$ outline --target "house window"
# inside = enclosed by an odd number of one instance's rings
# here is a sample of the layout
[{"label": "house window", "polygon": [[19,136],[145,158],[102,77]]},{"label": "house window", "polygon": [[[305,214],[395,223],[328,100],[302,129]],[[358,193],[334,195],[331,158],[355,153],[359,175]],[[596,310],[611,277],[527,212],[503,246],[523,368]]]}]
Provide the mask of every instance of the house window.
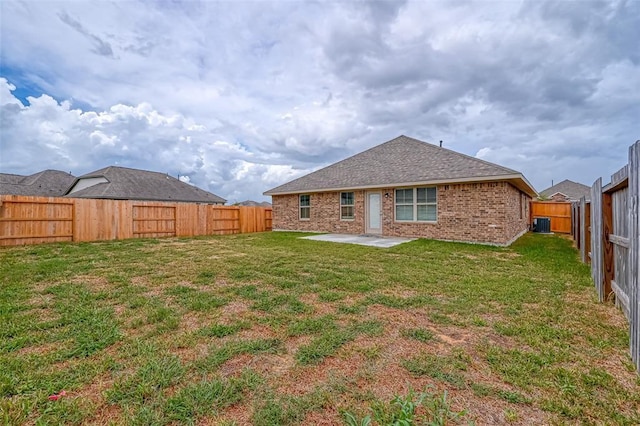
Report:
[{"label": "house window", "polygon": [[299,203],[300,219],[303,220],[309,220],[310,218],[310,195],[306,194],[307,195],[300,195],[299,198]]},{"label": "house window", "polygon": [[521,193],[519,199],[520,203],[519,207],[520,213],[520,219],[523,219],[524,213],[524,209],[523,196]]},{"label": "house window", "polygon": [[395,192],[395,211],[396,221],[408,221],[435,222],[437,219],[437,204],[436,187],[423,187],[421,188],[415,188],[397,189]]},{"label": "house window", "polygon": [[414,216],[413,212],[414,208],[413,197],[414,189],[397,189],[395,198],[396,208],[396,220],[401,221],[414,221]]},{"label": "house window", "polygon": [[342,192],[340,196],[340,216],[341,220],[350,220],[354,219],[354,192]]}]

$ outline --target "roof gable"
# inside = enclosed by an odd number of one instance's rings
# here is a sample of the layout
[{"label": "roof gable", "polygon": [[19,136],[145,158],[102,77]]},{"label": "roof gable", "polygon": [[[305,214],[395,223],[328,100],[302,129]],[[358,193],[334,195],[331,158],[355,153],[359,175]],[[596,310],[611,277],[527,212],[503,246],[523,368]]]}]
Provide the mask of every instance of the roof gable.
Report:
[{"label": "roof gable", "polygon": [[62,196],[74,181],[75,177],[69,173],[57,170],[45,170],[27,176],[8,174],[0,174],[0,194],[4,194],[34,196],[46,196],[51,197]]},{"label": "roof gable", "polygon": [[326,167],[267,191],[264,195],[271,195],[312,191],[389,186],[395,186],[407,184],[423,184],[462,181],[471,181],[521,179],[523,183],[520,188],[535,196],[535,191],[519,172],[505,167],[405,136],[400,136],[396,138]]},{"label": "roof gable", "polygon": [[590,198],[590,192],[591,188],[589,186],[566,179],[561,182],[550,187],[540,192],[541,196],[549,198],[557,194],[561,194],[572,200],[578,200],[584,196],[588,199]]},{"label": "roof gable", "polygon": [[[110,166],[84,175],[79,177],[67,193],[66,197],[85,198],[128,199],[158,201],[170,201],[208,203],[225,203],[226,200],[212,193],[181,181],[167,174],[157,172],[114,166]],[[92,181],[96,183],[78,190],[73,189],[82,186],[82,182]]]}]

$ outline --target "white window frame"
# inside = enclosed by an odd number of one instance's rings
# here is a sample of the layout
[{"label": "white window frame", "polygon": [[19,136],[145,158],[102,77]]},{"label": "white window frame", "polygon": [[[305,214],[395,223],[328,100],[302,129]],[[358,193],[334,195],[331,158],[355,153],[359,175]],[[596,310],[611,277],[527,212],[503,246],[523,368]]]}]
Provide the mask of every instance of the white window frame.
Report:
[{"label": "white window frame", "polygon": [[[340,192],[339,199],[340,216],[340,220],[343,221],[351,221],[355,220],[355,192],[353,191],[342,191],[344,192]],[[352,194],[352,204],[344,204],[342,203],[343,199],[342,195],[344,194]],[[350,216],[344,216],[343,213],[343,207],[351,207],[352,211],[352,215]]]},{"label": "white window frame", "polygon": [[[309,221],[310,219],[311,205],[311,199],[310,194],[300,194],[298,198],[299,204],[298,208],[299,214],[299,220],[304,221]],[[302,210],[304,209],[308,209],[309,214],[307,215],[310,217],[303,218],[302,215]],[[302,205],[302,197],[308,197],[308,205]]]},{"label": "white window frame", "polygon": [[[394,221],[402,223],[437,223],[438,213],[438,193],[437,186],[428,186],[424,187],[412,187],[394,188]],[[418,205],[423,206],[427,206],[431,205],[435,207],[436,219],[434,220],[418,220]],[[419,188],[435,188],[435,201],[431,202],[426,202],[418,203],[417,192]],[[406,206],[411,205],[413,208],[413,212],[412,216],[414,218],[410,220],[398,219],[397,216],[397,207],[400,206]],[[413,199],[411,204],[407,203],[402,203],[398,204],[397,199],[397,190],[409,190],[409,189],[413,191]]]}]

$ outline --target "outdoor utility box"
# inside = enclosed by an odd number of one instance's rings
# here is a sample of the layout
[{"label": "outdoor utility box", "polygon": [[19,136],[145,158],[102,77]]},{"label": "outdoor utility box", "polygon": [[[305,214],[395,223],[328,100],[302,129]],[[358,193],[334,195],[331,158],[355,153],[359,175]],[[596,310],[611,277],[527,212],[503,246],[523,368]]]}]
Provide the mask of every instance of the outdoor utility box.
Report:
[{"label": "outdoor utility box", "polygon": [[542,233],[551,233],[551,229],[550,218],[545,217],[541,217],[539,218],[534,218],[533,221],[533,232]]}]

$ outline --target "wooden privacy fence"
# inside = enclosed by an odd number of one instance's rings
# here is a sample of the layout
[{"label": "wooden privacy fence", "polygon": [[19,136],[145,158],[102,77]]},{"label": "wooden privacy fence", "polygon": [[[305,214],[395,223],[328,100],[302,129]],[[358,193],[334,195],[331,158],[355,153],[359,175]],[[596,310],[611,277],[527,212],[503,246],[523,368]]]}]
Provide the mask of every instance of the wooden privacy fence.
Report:
[{"label": "wooden privacy fence", "polygon": [[591,204],[587,204],[583,197],[579,206],[573,205],[580,211],[580,219],[578,225],[581,242],[574,233],[574,238],[579,245],[583,262],[591,262],[592,276],[600,302],[615,295],[615,303],[624,313],[630,324],[630,353],[635,366],[640,372],[640,296],[639,292],[640,256],[640,219],[638,210],[640,197],[640,140],[629,148],[629,164],[611,176],[611,182],[603,187],[601,177],[591,187]]},{"label": "wooden privacy fence", "polygon": [[572,232],[572,207],[570,202],[555,202],[531,201],[531,207],[530,211],[531,217],[530,223],[533,223],[533,219],[541,217],[546,217],[550,218],[551,232],[568,234]]},{"label": "wooden privacy fence", "polygon": [[223,206],[189,203],[118,200],[83,199],[2,195],[0,199],[0,245],[19,245],[66,241],[90,241],[153,237],[188,236],[233,234],[266,231],[271,230],[272,216],[271,208],[240,206]]}]

